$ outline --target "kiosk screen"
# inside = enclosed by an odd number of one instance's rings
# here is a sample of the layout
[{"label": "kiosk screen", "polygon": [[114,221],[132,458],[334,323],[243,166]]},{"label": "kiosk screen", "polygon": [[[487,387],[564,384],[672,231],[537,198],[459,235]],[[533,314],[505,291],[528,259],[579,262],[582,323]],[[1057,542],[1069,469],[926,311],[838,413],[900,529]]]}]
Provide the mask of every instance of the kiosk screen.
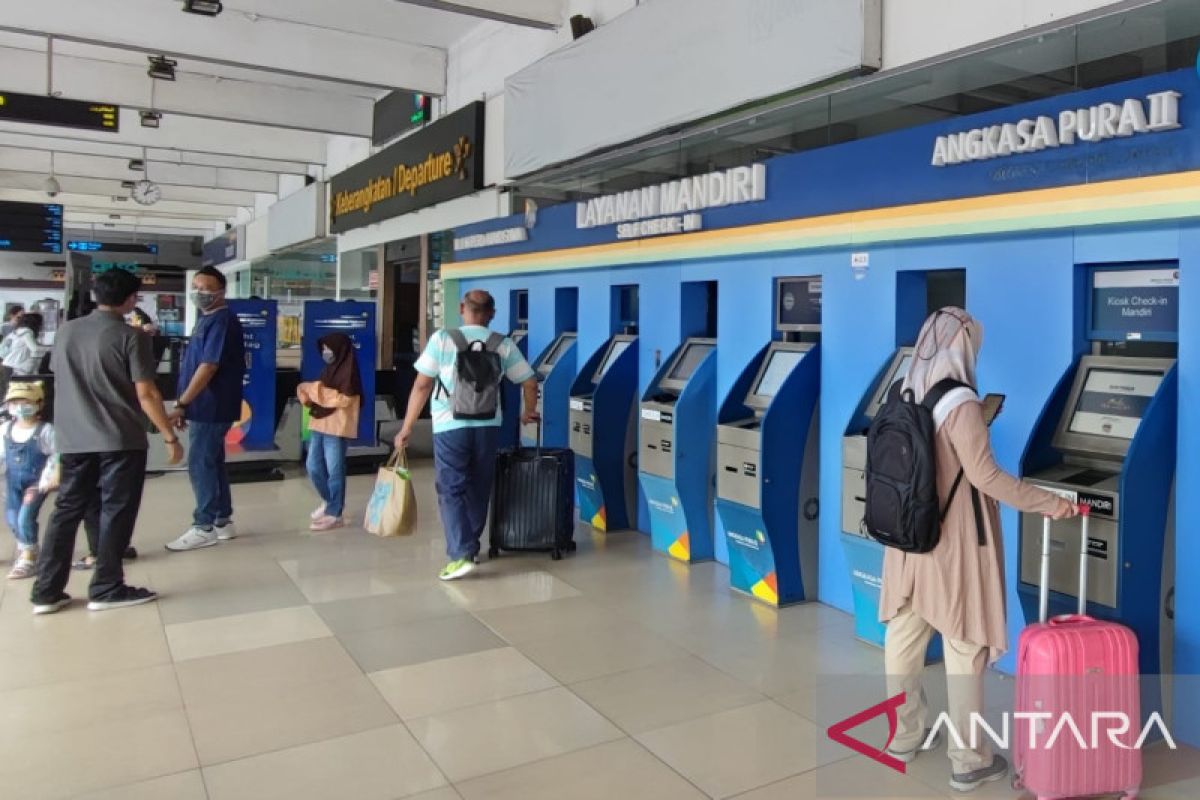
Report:
[{"label": "kiosk screen", "polygon": [[801,332],[820,331],[822,304],[822,279],[817,277],[777,279],[776,329],[780,331]]},{"label": "kiosk screen", "polygon": [[1163,373],[1127,371],[1093,368],[1089,372],[1074,408],[1068,430],[1074,433],[1129,440],[1134,437],[1146,409],[1163,379]]},{"label": "kiosk screen", "polygon": [[880,408],[886,401],[888,393],[896,382],[904,379],[907,375],[911,366],[913,356],[911,352],[905,352],[894,369],[881,383],[876,394],[867,410],[867,416],[873,418]]},{"label": "kiosk screen", "polygon": [[538,368],[542,371],[549,371],[558,361],[573,342],[574,338],[562,336],[557,339],[549,353],[545,356]]},{"label": "kiosk screen", "polygon": [[715,347],[715,345],[704,343],[694,343],[687,346],[677,360],[667,376],[669,380],[683,382],[688,381],[695,370]]},{"label": "kiosk screen", "polygon": [[611,346],[608,353],[596,373],[594,382],[598,383],[604,376],[612,365],[629,346],[632,343],[628,340],[616,340]]},{"label": "kiosk screen", "polygon": [[785,379],[806,354],[802,352],[779,350],[772,354],[757,384],[752,390],[752,394],[762,397],[774,397]]}]

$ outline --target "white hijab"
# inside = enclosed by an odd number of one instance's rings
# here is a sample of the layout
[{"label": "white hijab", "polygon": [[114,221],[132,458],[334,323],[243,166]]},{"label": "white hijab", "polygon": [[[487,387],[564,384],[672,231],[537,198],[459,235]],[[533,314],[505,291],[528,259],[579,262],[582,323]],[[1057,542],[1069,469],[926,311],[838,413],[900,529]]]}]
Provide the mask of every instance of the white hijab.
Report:
[{"label": "white hijab", "polygon": [[963,309],[950,306],[938,310],[925,321],[919,334],[912,363],[902,388],[913,391],[915,401],[919,403],[934,386],[943,379],[950,378],[966,384],[972,389],[956,389],[946,394],[934,409],[935,424],[939,427],[954,409],[966,402],[976,399],[976,362],[983,338],[982,326]]}]

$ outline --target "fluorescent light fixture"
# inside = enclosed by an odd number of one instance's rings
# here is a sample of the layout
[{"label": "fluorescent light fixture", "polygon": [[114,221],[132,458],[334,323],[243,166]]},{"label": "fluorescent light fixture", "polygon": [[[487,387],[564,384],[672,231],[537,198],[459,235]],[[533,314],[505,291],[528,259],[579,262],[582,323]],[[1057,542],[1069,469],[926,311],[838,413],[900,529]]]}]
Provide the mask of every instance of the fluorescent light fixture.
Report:
[{"label": "fluorescent light fixture", "polygon": [[141,159],[131,159],[128,164],[128,169],[131,171],[141,172],[145,171],[145,162]]},{"label": "fluorescent light fixture", "polygon": [[159,128],[161,123],[162,113],[155,111],[140,111],[141,126],[148,128]]},{"label": "fluorescent light fixture", "polygon": [[164,56],[148,56],[149,63],[148,76],[155,80],[176,81],[175,67],[179,64],[176,60],[169,59]]},{"label": "fluorescent light fixture", "polygon": [[[121,182],[121,188],[128,190],[133,188],[136,182],[127,180]],[[126,199],[123,196],[122,199]]]},{"label": "fluorescent light fixture", "polygon": [[223,4],[217,0],[184,0],[183,5],[183,11],[189,13],[213,17],[219,15],[223,10]]}]

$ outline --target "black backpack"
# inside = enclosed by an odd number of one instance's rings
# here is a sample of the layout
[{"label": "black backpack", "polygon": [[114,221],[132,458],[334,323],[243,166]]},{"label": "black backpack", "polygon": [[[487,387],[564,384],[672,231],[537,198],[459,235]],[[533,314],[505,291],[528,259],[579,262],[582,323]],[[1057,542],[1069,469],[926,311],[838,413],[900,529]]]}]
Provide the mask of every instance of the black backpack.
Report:
[{"label": "black backpack", "polygon": [[486,340],[469,341],[459,329],[448,329],[446,333],[455,345],[457,352],[455,366],[455,389],[450,393],[438,378],[439,389],[450,396],[453,418],[461,420],[491,420],[496,416],[499,406],[500,384],[503,377],[502,359],[498,351],[504,340],[499,334],[491,332]]},{"label": "black backpack", "polygon": [[[934,549],[940,540],[940,526],[963,478],[962,469],[956,478],[944,508],[940,507],[937,489],[934,409],[940,400],[952,390],[969,386],[953,379],[944,379],[931,388],[921,403],[914,403],[911,390],[901,391],[902,381],[897,381],[868,429],[866,472],[866,502],[864,524],[867,533],[883,545],[913,553],[925,553]],[[971,487],[980,544],[984,544],[983,536],[982,509],[977,490]]]}]

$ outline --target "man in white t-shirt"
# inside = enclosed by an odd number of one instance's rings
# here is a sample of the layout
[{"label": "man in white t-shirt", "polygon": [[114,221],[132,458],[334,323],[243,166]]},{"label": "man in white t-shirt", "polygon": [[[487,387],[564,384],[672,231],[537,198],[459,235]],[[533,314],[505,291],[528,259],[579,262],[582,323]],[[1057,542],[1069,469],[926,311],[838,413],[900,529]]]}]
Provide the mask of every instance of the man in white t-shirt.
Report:
[{"label": "man in white t-shirt", "polygon": [[[403,425],[395,440],[396,448],[404,448],[411,437],[413,427],[439,382],[444,389],[433,396],[431,409],[434,437],[435,481],[450,561],[439,576],[441,580],[454,580],[472,572],[480,547],[480,540],[486,523],[501,422],[501,411],[497,408],[495,416],[487,419],[455,419],[452,405],[458,349],[447,330],[439,330],[431,338],[415,366],[418,374],[411,392]],[[535,373],[512,340],[505,336],[495,351],[499,356],[504,377],[522,386],[524,399],[522,421],[526,423],[536,421],[537,383]],[[471,290],[464,297],[459,309],[463,324],[458,330],[468,342],[486,341],[492,333],[487,327],[495,316],[495,302],[490,294],[482,290]]]}]

